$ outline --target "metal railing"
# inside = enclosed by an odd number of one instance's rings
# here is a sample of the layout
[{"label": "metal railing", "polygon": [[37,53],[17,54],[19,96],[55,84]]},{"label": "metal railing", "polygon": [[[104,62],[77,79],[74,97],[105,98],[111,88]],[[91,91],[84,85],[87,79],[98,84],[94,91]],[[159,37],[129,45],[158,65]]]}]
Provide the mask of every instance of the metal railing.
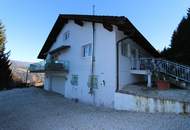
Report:
[{"label": "metal railing", "polygon": [[172,77],[176,79],[177,80],[181,80],[190,83],[190,67],[188,66],[182,65],[177,63],[162,59],[146,58],[138,58],[136,59],[131,59],[131,69],[136,70],[148,70],[153,71],[155,70],[164,74]]},{"label": "metal railing", "polygon": [[153,68],[154,62],[152,58],[131,58],[130,61],[131,65],[131,69],[134,70],[152,70]]},{"label": "metal railing", "polygon": [[29,69],[30,72],[38,72],[53,71],[69,71],[69,61],[57,60],[46,60],[38,63],[30,64]]},{"label": "metal railing", "polygon": [[175,80],[182,80],[186,82],[190,83],[190,67],[184,65],[178,64],[177,63],[165,60],[163,60],[159,59],[160,64],[159,65],[159,69],[160,69],[159,71],[165,74],[173,77],[177,79]]},{"label": "metal railing", "polygon": [[41,61],[41,62],[30,64],[29,68],[28,68],[30,72],[44,71],[45,69],[45,61]]}]

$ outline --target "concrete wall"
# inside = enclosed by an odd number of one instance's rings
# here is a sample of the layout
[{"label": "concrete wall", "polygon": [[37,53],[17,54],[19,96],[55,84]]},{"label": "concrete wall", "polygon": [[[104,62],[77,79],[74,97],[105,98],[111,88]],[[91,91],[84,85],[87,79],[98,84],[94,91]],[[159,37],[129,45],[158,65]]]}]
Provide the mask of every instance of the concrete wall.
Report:
[{"label": "concrete wall", "polygon": [[126,110],[140,112],[152,112],[150,113],[161,112],[178,113],[190,113],[190,104],[188,103],[181,102],[177,101],[167,100],[145,97],[138,96],[134,95],[119,93],[115,93],[114,108],[118,110]]}]

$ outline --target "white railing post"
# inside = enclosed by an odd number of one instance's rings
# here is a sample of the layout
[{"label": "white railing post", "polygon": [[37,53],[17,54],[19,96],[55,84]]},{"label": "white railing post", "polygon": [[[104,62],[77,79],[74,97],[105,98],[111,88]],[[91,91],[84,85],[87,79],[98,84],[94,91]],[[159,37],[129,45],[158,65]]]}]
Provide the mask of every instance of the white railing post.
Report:
[{"label": "white railing post", "polygon": [[147,85],[150,89],[152,86],[152,81],[151,76],[152,78],[152,74],[149,70],[147,77],[148,75],[148,80]]}]

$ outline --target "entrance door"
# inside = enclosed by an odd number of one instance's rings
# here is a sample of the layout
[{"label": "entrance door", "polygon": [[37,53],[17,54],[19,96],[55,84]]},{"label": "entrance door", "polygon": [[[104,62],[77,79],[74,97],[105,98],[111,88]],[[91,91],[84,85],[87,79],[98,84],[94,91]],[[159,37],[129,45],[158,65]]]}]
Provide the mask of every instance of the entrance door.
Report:
[{"label": "entrance door", "polygon": [[59,93],[64,95],[65,89],[65,78],[62,76],[54,76],[52,77],[52,81],[51,85],[52,91]]}]

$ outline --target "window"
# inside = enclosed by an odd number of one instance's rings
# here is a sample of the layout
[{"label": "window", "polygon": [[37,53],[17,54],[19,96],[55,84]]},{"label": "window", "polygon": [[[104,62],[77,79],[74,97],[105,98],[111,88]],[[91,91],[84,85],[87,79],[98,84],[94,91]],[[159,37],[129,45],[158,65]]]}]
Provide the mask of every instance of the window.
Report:
[{"label": "window", "polygon": [[72,75],[71,82],[72,85],[74,86],[78,86],[78,75]]},{"label": "window", "polygon": [[128,52],[128,44],[126,43],[121,43],[121,55],[126,56],[127,58],[128,54],[127,55]]},{"label": "window", "polygon": [[92,54],[92,48],[91,44],[87,44],[87,45],[82,46],[82,57],[85,57],[93,55]]},{"label": "window", "polygon": [[69,39],[70,35],[70,32],[68,31],[64,33],[63,39],[64,41],[68,39]]}]

